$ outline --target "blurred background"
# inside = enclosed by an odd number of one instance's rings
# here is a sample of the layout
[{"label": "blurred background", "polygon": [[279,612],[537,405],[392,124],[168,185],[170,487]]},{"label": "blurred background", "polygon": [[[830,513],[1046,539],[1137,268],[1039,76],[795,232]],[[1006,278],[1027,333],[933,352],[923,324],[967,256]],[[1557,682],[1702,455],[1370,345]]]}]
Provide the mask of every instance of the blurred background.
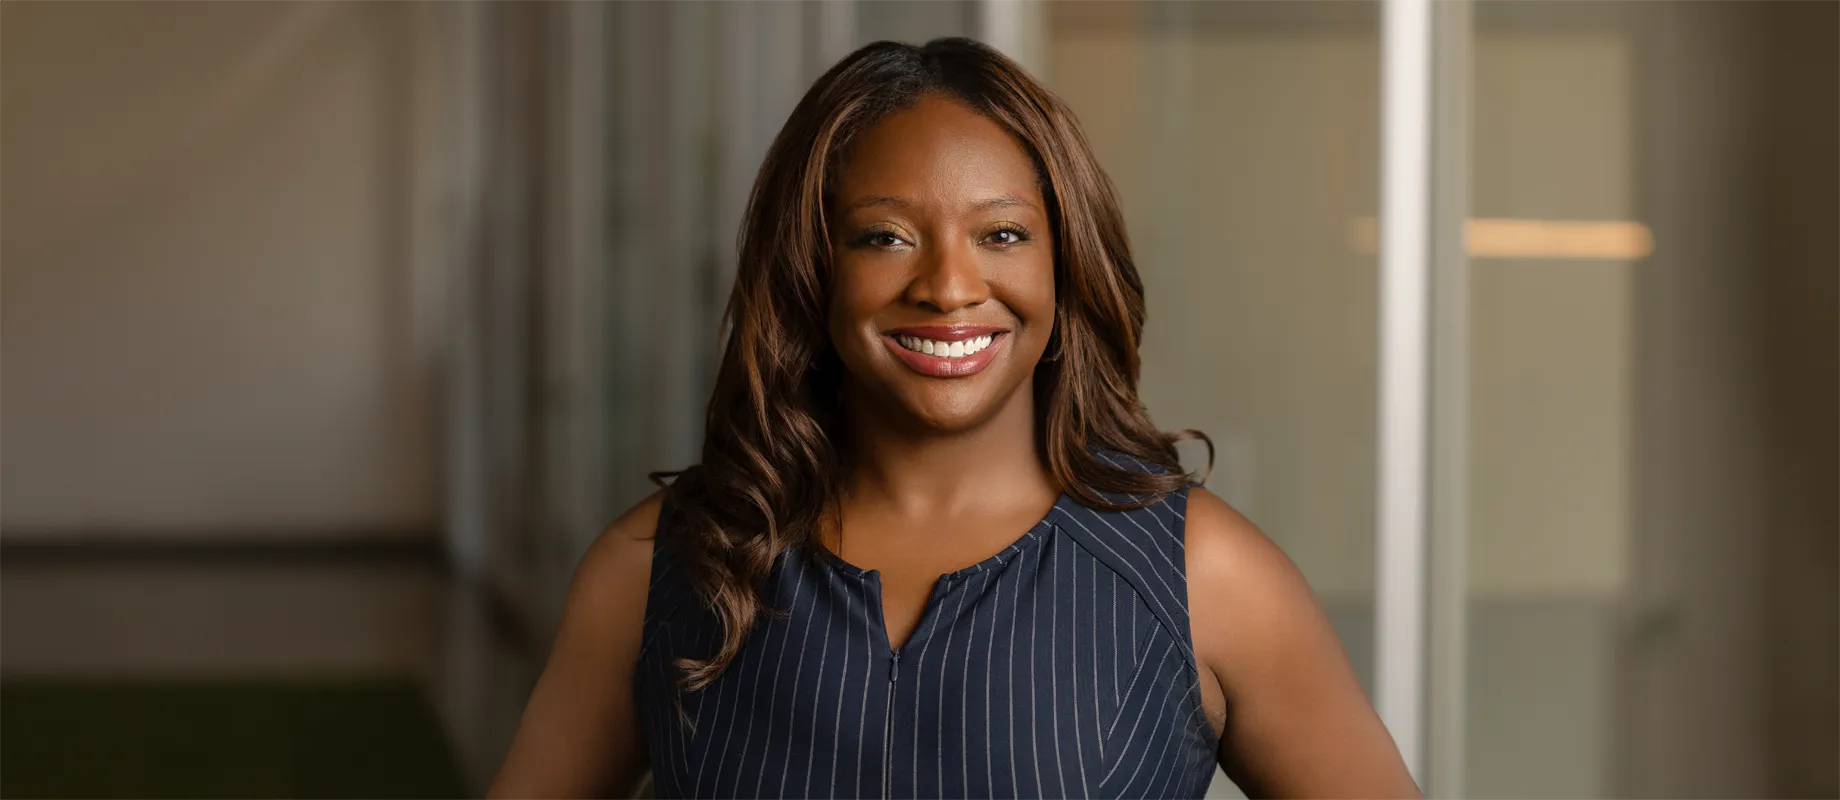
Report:
[{"label": "blurred background", "polygon": [[[0,15],[0,794],[7,796],[440,797],[479,793],[499,761],[547,648],[573,561],[606,523],[649,491],[644,474],[695,459],[743,201],[768,142],[810,81],[856,45],[970,35],[1009,51],[1072,104],[1119,189],[1150,298],[1142,395],[1160,426],[1203,428],[1221,448],[1210,485],[1270,532],[1311,579],[1369,690],[1392,627],[1377,618],[1381,416],[1383,13],[1379,2],[1071,2],[800,0],[748,3],[8,2]],[[1840,796],[1840,519],[1840,124],[1840,5],[1831,1],[1434,2],[1430,199],[1438,240],[1430,250],[1423,620],[1411,749],[1418,779],[1439,797]]]}]

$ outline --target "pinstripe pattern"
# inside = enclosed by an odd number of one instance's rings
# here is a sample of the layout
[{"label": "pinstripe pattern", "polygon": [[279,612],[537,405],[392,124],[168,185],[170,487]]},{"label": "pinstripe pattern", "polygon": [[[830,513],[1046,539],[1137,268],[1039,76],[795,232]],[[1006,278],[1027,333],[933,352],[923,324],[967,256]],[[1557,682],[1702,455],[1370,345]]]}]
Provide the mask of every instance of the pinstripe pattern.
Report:
[{"label": "pinstripe pattern", "polygon": [[712,686],[681,699],[691,725],[682,724],[675,704],[673,659],[710,655],[720,634],[712,616],[695,601],[665,529],[658,538],[636,689],[659,797],[1196,797],[1213,776],[1215,743],[1204,715],[1190,637],[1182,543],[1186,490],[1144,509],[1117,513],[1093,511],[1065,496],[1021,540],[983,562],[942,577],[904,651],[891,651],[881,617],[881,577],[814,550],[783,553],[766,587],[769,605],[789,613],[762,617],[736,661]]}]

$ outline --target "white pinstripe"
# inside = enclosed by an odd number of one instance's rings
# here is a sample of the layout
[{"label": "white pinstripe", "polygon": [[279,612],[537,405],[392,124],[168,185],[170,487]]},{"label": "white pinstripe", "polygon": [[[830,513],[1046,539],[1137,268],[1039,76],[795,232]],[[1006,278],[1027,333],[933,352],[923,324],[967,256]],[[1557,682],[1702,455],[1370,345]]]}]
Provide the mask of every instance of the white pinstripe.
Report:
[{"label": "white pinstripe", "polygon": [[[1172,769],[1165,769],[1161,775],[1162,779],[1153,784],[1158,788],[1152,794],[1159,796],[1168,796],[1168,789],[1172,789],[1172,783],[1176,782],[1176,771]],[[1168,734],[1167,739],[1163,739],[1163,750],[1157,754],[1157,763],[1167,763],[1166,759],[1171,748],[1176,746],[1176,735],[1180,731],[1173,725]],[[1140,762],[1138,767],[1143,767]]]},{"label": "white pinstripe", "polygon": [[[1061,750],[1060,729],[1058,718],[1059,703],[1058,686],[1059,663],[1058,656],[1058,590],[1050,606],[1050,693],[1051,729],[1055,754],[1055,772],[1060,790],[1058,797],[1068,797],[1064,777],[1065,765]],[[1059,587],[1059,555],[1066,540],[1057,541],[1050,555],[1050,568],[1055,590]],[[1077,718],[1075,724],[1077,733]]]},{"label": "white pinstripe", "polygon": [[[1036,688],[1035,677],[1038,666],[1036,656],[1038,637],[1037,632],[1032,630],[1030,640],[1029,681],[1029,698],[1036,703],[1040,703],[1040,696]],[[1041,780],[1039,731],[1031,730],[1031,753],[1036,780],[1035,786],[1037,793],[1045,793],[1045,783]],[[1039,619],[1039,591],[1031,591],[1031,623]],[[1031,724],[1035,720],[1032,714]],[[1056,543],[1050,542],[1049,547]],[[1065,796],[1064,790],[1061,796]]]},{"label": "white pinstripe", "polygon": [[[807,618],[805,626],[801,634],[798,663],[795,667],[795,680],[794,695],[796,699],[796,689],[799,684],[804,682],[805,678],[802,668],[805,652],[805,645],[808,639],[812,619],[817,614],[811,613]],[[793,747],[797,726],[797,710],[789,708],[788,725],[786,735],[788,762]],[[776,792],[777,796],[784,797],[785,780],[789,773],[790,769],[782,769],[780,785]],[[763,776],[767,765],[764,758],[762,765]],[[784,661],[783,656],[780,660],[782,666]]]},{"label": "white pinstripe", "polygon": [[[1158,716],[1150,722],[1150,740],[1137,750],[1137,764],[1132,769],[1132,774],[1125,776],[1123,785],[1130,785],[1137,780],[1137,772],[1144,768],[1144,758],[1150,754],[1150,747],[1156,743],[1158,730],[1167,730],[1168,717]],[[1113,766],[1113,770],[1122,765],[1122,760]],[[1133,726],[1132,734],[1135,734],[1135,726]],[[1158,726],[1159,721],[1164,724]],[[1164,745],[1167,747],[1167,740]]]},{"label": "white pinstripe", "polygon": [[[960,690],[961,690],[961,794],[970,794],[969,780],[968,705],[970,681],[969,674],[972,646],[978,607],[982,605],[983,594],[988,591],[995,574],[995,571],[979,573],[985,577],[984,584],[977,595],[978,603],[973,606],[971,619],[968,625],[968,640],[966,646],[965,666],[962,675]],[[987,677],[990,671],[987,651],[984,661]],[[986,700],[984,714],[988,724],[989,713],[988,700]],[[995,620],[993,615],[992,624],[993,632]]]},{"label": "white pinstripe", "polygon": [[[1134,592],[1126,596],[1126,601],[1131,613],[1131,621],[1128,628],[1131,637],[1132,647],[1130,652],[1134,655],[1140,655],[1137,645],[1137,637],[1138,627],[1136,619],[1136,609],[1138,605],[1138,595]],[[1131,664],[1134,674],[1142,661]]]},{"label": "white pinstripe", "polygon": [[[777,657],[773,662],[773,677],[772,692],[767,699],[767,741],[773,740],[773,708],[780,700],[780,668],[786,665],[786,638],[790,631],[781,631]],[[747,736],[742,736],[742,752],[747,752],[747,744],[754,740],[754,717],[750,714],[747,718]],[[787,609],[797,609],[799,605],[799,594],[804,588],[804,581],[793,581],[793,598]],[[773,627],[765,627],[769,633],[762,634],[762,660],[765,660],[765,644],[773,641]],[[759,771],[754,774],[754,783],[758,783],[767,770],[767,760],[761,758]],[[754,693],[760,693],[760,681],[757,676],[754,680]],[[716,783],[721,783],[721,772],[716,772]],[[741,767],[736,767],[736,777],[743,773]],[[765,668],[760,673],[765,676]]]},{"label": "white pinstripe", "polygon": [[[1145,533],[1148,540],[1153,542],[1158,539],[1158,535],[1151,531],[1139,521],[1134,513],[1125,513],[1124,516]],[[1174,558],[1167,553],[1159,550],[1164,555],[1164,561],[1170,565],[1181,579],[1186,582],[1185,566],[1178,564]],[[1179,550],[1185,550],[1185,546],[1180,535],[1174,535],[1174,531],[1164,531],[1165,537],[1173,540]]]},{"label": "white pinstripe", "polygon": [[[1144,703],[1134,703],[1137,708],[1137,714],[1132,719],[1132,730],[1123,736],[1127,742],[1137,730],[1137,722],[1143,719]],[[1132,683],[1124,692],[1124,700],[1132,699],[1132,692],[1137,686],[1137,679],[1143,676],[1143,669],[1137,669],[1137,675],[1132,675]],[[1111,722],[1111,728],[1105,735],[1109,737],[1119,730],[1119,721],[1125,718],[1122,714]],[[1163,653],[1168,653],[1169,642],[1163,642]]]},{"label": "white pinstripe", "polygon": [[833,725],[832,772],[829,782],[830,796],[834,800],[836,791],[838,765],[842,760],[841,729],[842,710],[844,705],[843,692],[847,687],[849,658],[851,649],[849,645],[851,615],[850,591],[845,590],[843,594],[845,598],[844,633],[844,662],[841,670],[842,679],[839,685],[839,693],[836,713]]},{"label": "white pinstripe", "polygon": [[1213,750],[1204,750],[1199,747],[1189,747],[1187,755],[1181,758],[1181,783],[1172,796],[1191,796],[1196,793],[1194,789],[1194,779],[1203,780],[1202,791],[1208,788],[1206,784],[1215,778],[1213,769],[1194,769],[1198,763],[1204,767],[1213,767],[1215,761],[1210,757]]},{"label": "white pinstripe", "polygon": [[[922,718],[920,707],[921,693],[917,688],[924,683],[917,683],[914,692],[914,733],[912,749],[913,758],[910,773],[910,779],[913,792],[918,793],[918,766]],[[924,658],[933,637],[932,632],[928,629],[926,640],[922,642],[920,652],[915,662],[916,681],[924,681]],[[920,626],[927,625],[926,611],[931,611],[933,603],[930,596],[926,609],[923,614]],[[943,660],[941,670],[941,678],[943,683]],[[917,626],[914,633],[920,632],[921,628]],[[907,646],[912,644],[912,633]],[[948,578],[942,577],[940,580],[949,582]]]},{"label": "white pinstripe", "polygon": [[1114,707],[1120,705],[1118,657],[1119,646],[1122,642],[1118,635],[1118,606],[1119,594],[1117,590],[1117,573],[1108,569],[1111,579],[1112,613],[1112,651],[1113,663],[1112,680],[1114,695]]},{"label": "white pinstripe", "polygon": [[[812,772],[816,759],[815,755],[818,732],[815,726],[816,713],[821,707],[821,692],[825,683],[821,678],[815,682],[817,689],[812,707],[814,723],[809,732],[808,738],[814,755],[807,762],[807,770],[804,787],[801,792],[801,797],[810,797],[810,783]],[[822,676],[826,673],[824,666],[827,662],[829,649],[828,644],[832,627],[828,619],[824,629],[824,637],[821,644],[821,657],[816,676]],[[842,702],[842,694],[840,688],[838,702]],[[834,770],[836,755],[832,753]]]},{"label": "white pinstripe", "polygon": [[[1167,722],[1164,729],[1167,733],[1164,740],[1163,756],[1159,756],[1160,760],[1166,755],[1181,729],[1186,729],[1200,708],[1196,707],[1189,712],[1180,723],[1176,723],[1173,718],[1165,718]],[[1128,786],[1141,770],[1150,747],[1148,742],[1140,752],[1139,759],[1131,774],[1125,779],[1124,784]]]},{"label": "white pinstripe", "polygon": [[[738,688],[739,679],[731,679],[732,673],[726,672],[716,680],[719,685],[717,689],[716,712],[717,719],[722,719],[722,698],[727,690],[731,688]],[[693,792],[699,795],[702,781],[709,765],[706,760],[699,759],[697,774]],[[716,763],[718,776],[724,762],[720,757]],[[739,703],[739,691],[735,691],[736,707]],[[699,703],[699,722],[701,715],[701,708]]]},{"label": "white pinstripe", "polygon": [[[1014,666],[1016,649],[1015,639],[1020,615],[1014,612],[1019,608],[1020,590],[1023,580],[1024,567],[1018,558],[1014,567],[1017,573],[1012,583],[1014,589],[1012,603],[1010,648],[1006,654],[1009,667],[1008,707],[1009,711],[1010,774],[1012,779],[1012,796],[1020,796],[1016,755],[1015,696]],[[1033,669],[1032,662],[1029,668]]]},{"label": "white pinstripe", "polygon": [[[865,674],[858,735],[856,741],[860,749],[865,741],[867,711],[870,685],[873,681],[875,660],[873,636],[865,630]],[[868,771],[863,764],[859,763],[857,767],[856,797],[865,797],[862,788],[863,775]],[[858,588],[864,588],[865,594],[864,600],[866,614],[881,614],[881,609],[872,605],[864,587],[859,583]]]},{"label": "white pinstripe", "polygon": [[[676,702],[682,702],[680,698],[668,704],[668,708],[673,734],[667,738],[667,742],[681,741],[681,745],[672,746],[679,768],[676,774],[672,776],[672,782],[681,794],[686,787],[682,787],[682,778],[689,773],[688,763],[691,732],[686,722],[676,715]],[[668,627],[664,630],[668,652],[676,652],[676,636],[672,628]]]},{"label": "white pinstripe", "polygon": [[[948,632],[940,663],[940,680],[938,686],[938,703],[935,722],[937,730],[936,750],[937,756],[937,773],[936,794],[944,796],[943,778],[945,753],[943,741],[945,726],[944,708],[946,692],[946,668],[949,658],[952,636],[958,626],[957,617],[962,614],[965,597],[969,594],[968,585],[960,585],[956,590],[959,600],[958,611],[947,618]],[[967,646],[967,661],[969,656]]]},{"label": "white pinstripe", "polygon": [[[780,673],[785,661],[785,646],[789,638],[790,623],[787,621],[787,634],[780,641],[779,655],[776,659],[767,719],[768,731],[768,750],[771,749],[774,710],[781,685],[780,680]],[[805,581],[795,578],[794,583],[794,590],[789,607],[795,614],[798,607],[798,599]],[[764,775],[766,768],[766,759],[763,758],[753,795],[759,798],[761,786],[764,782]],[[811,619],[816,614],[807,614],[805,631],[808,635]],[[800,659],[802,666],[803,650],[803,640],[802,638]],[[803,566],[802,562],[798,562],[798,567],[802,570]],[[782,569],[789,569],[783,565]]]},{"label": "white pinstripe", "polygon": [[[1100,736],[1101,714],[1100,702],[1099,663],[1097,656],[1101,649],[1097,618],[1099,614],[1095,601],[1093,615],[1093,643],[1090,658],[1093,670],[1092,689],[1091,693],[1094,701],[1093,718],[1096,744],[1101,761],[1104,761],[1104,743]],[[1097,559],[1088,557],[1088,562],[1092,565],[1095,596],[1097,596],[1097,577],[1099,564]]]},{"label": "white pinstripe", "polygon": [[[1136,566],[1132,564],[1113,548],[1100,536],[1087,527],[1077,519],[1068,514],[1063,514],[1071,519],[1091,536],[1096,542],[1119,558],[1123,564],[1142,580],[1142,576]],[[1175,615],[1164,606],[1162,598],[1151,595],[1148,599],[1157,604],[1158,608],[1162,610],[1166,619],[1176,619]],[[1171,596],[1177,595],[1173,589],[1158,573],[1155,577],[1158,581]],[[1126,538],[1122,532],[1108,522],[1107,525],[1122,538]],[[1147,554],[1142,554],[1148,559]],[[1140,548],[1139,553],[1143,553]]]},{"label": "white pinstripe", "polygon": [[[992,603],[990,628],[985,661],[986,671],[985,717],[986,727],[985,741],[987,748],[991,740],[992,719],[994,712],[991,708],[991,683],[994,670],[990,660],[994,653],[995,627],[1000,616],[998,612],[1000,605],[1000,586],[997,592],[991,592]],[[986,752],[987,780],[987,795],[993,797],[996,793],[994,782],[994,754]]]}]

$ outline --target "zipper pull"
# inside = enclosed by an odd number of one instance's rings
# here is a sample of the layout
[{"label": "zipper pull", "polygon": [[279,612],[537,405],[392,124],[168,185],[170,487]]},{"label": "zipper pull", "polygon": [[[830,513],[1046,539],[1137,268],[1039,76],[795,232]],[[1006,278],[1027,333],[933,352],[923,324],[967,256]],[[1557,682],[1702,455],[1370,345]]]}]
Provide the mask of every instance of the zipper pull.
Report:
[{"label": "zipper pull", "polygon": [[898,676],[900,660],[900,651],[893,651],[891,655],[890,682],[898,682]]}]

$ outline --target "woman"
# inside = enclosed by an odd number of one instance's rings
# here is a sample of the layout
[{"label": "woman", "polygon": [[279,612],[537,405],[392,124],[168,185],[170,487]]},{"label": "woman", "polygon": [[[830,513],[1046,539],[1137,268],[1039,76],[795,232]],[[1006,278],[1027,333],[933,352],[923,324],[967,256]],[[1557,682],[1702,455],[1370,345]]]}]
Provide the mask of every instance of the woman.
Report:
[{"label": "woman", "polygon": [[614,523],[582,559],[552,653],[491,795],[504,797],[580,796],[628,790],[649,765],[660,796],[813,797],[1200,796],[1219,762],[1250,795],[1377,797],[1417,793],[1305,582],[1275,544],[1180,469],[1173,442],[1151,424],[1136,395],[1144,299],[1112,189],[1067,108],[1008,59],[968,39],[940,39],[920,48],[882,41],[851,54],[810,88],[769,150],[752,194],[701,462]]}]

